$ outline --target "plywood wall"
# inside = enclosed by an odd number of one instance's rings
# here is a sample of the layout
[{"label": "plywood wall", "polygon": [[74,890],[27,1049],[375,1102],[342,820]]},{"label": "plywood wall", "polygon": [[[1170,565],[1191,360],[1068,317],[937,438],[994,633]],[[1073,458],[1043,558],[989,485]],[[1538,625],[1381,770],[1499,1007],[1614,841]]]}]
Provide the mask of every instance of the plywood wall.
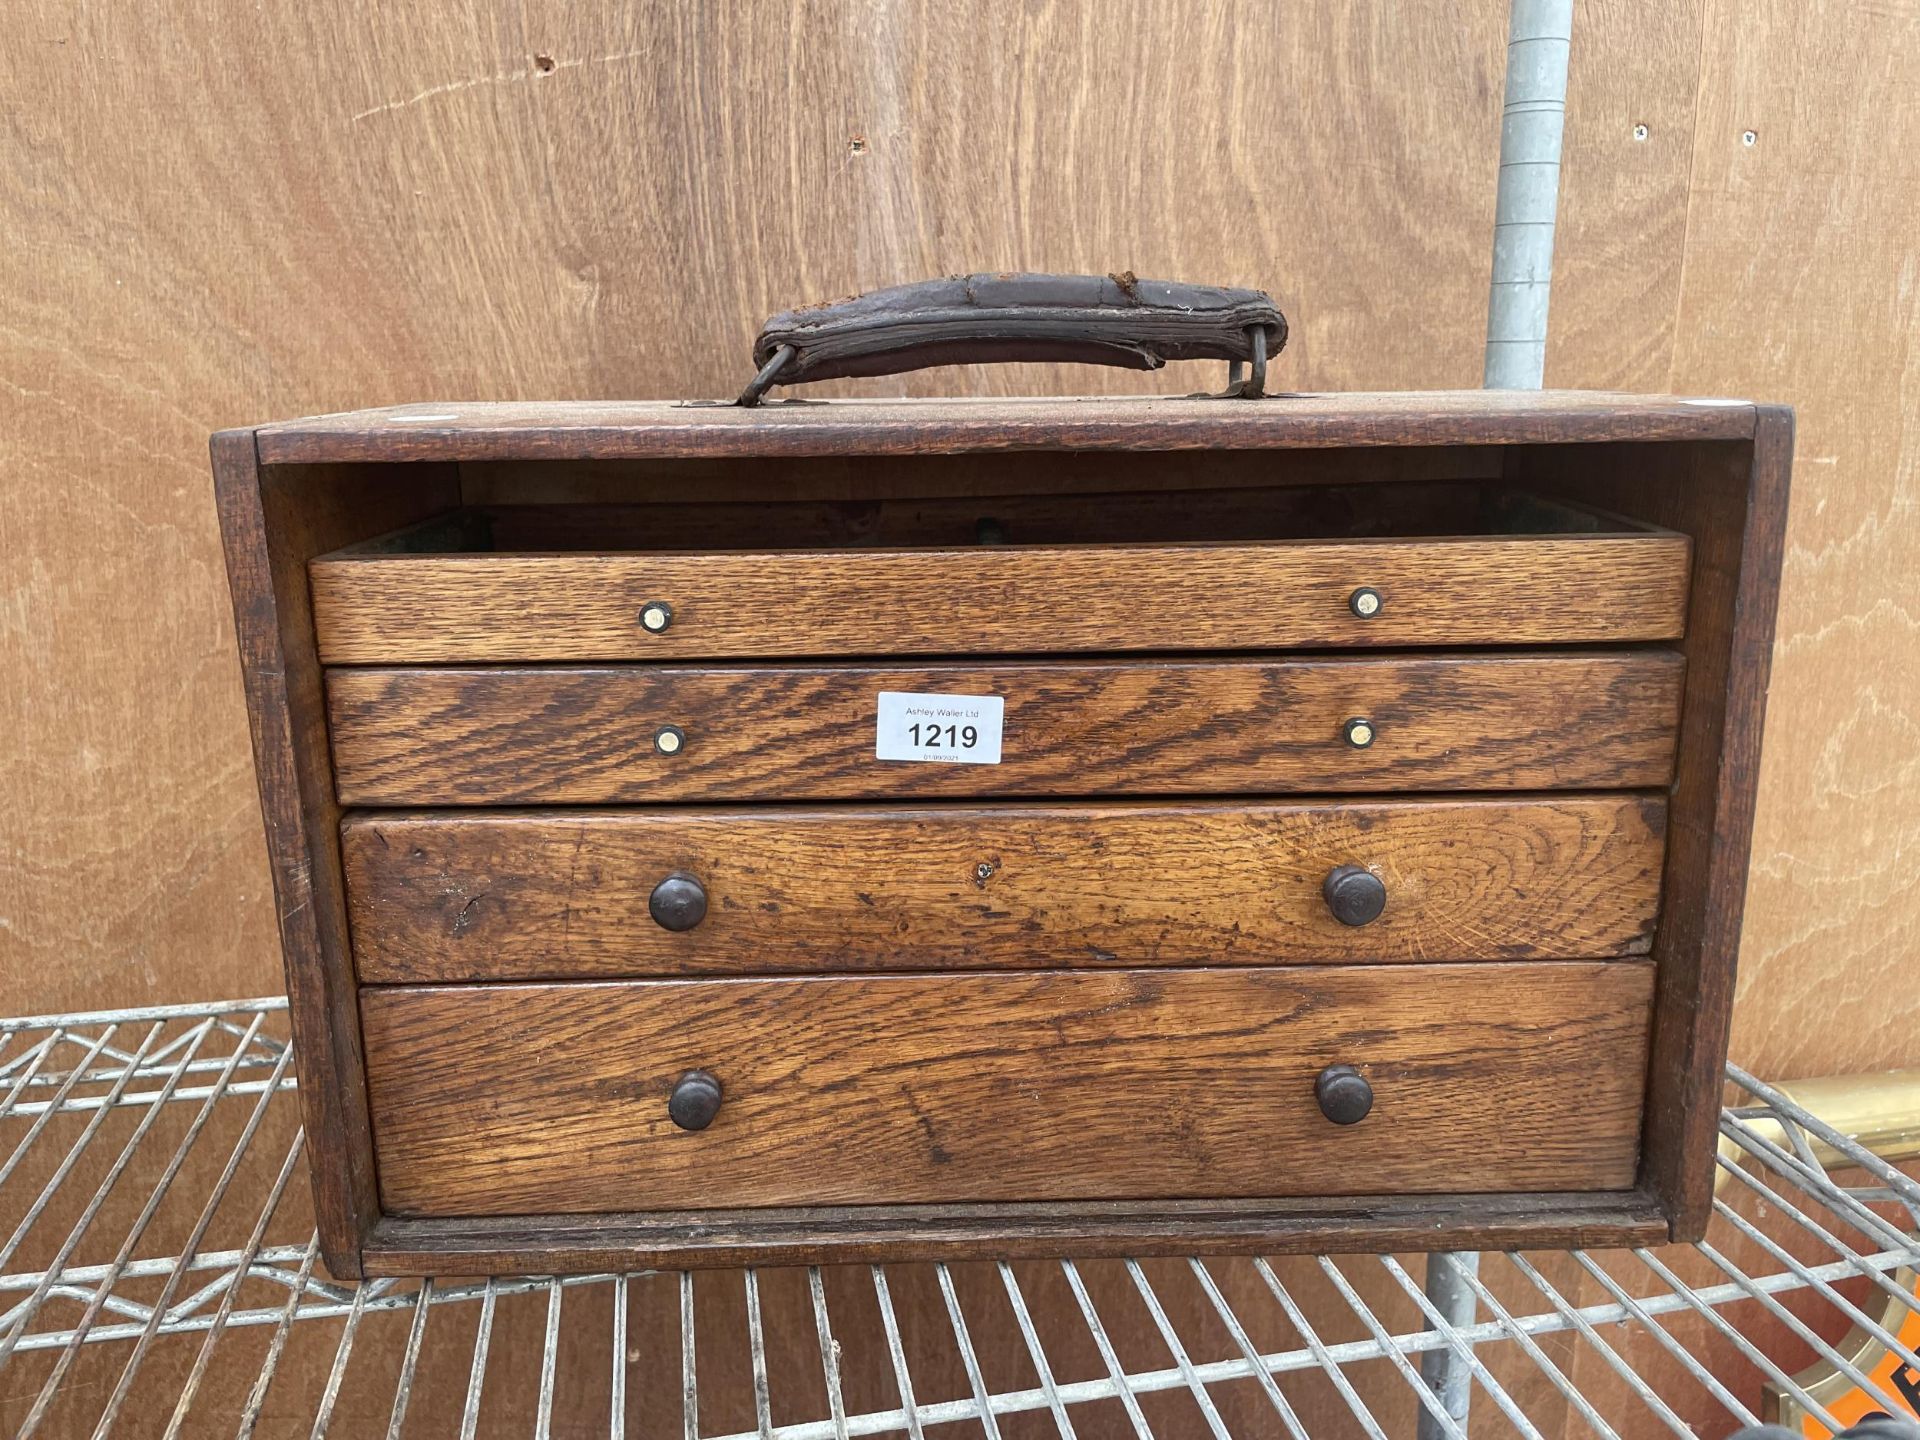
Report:
[{"label": "plywood wall", "polygon": [[[84,6],[35,0],[0,47],[7,314],[0,321],[5,617],[0,627],[0,960],[22,979],[12,1009],[277,990],[272,916],[206,465],[206,434],[217,426],[408,399],[726,395],[739,388],[758,321],[783,305],[974,267],[1136,272],[1270,287],[1297,322],[1285,381],[1311,388],[1474,384],[1479,370],[1504,17],[1495,4],[1421,15],[1383,4],[1261,15],[1233,6],[857,4]],[[926,374],[896,388],[997,391],[1201,384],[1198,375],[1024,369]]]},{"label": "plywood wall", "polygon": [[[276,989],[270,908],[205,462],[205,434],[221,424],[406,399],[719,395],[738,385],[757,320],[786,303],[965,268],[1114,269],[1269,286],[1296,323],[1281,375],[1297,389],[1474,384],[1482,331],[1505,7],[1299,7],[1261,16],[1233,6],[850,4],[188,7],[35,2],[0,47],[0,187],[7,307],[0,325],[0,579],[0,953],[15,1010]],[[1896,7],[1583,5],[1578,20],[1549,382],[1751,394],[1800,406],[1801,452],[1743,983],[1739,1053],[1782,1074],[1911,1060],[1913,1041],[1884,997],[1920,923],[1903,862],[1920,844],[1920,645],[1916,643],[1915,228],[1915,21]],[[1190,367],[1162,376],[1018,367],[932,373],[867,389],[1000,392],[1202,384]]]},{"label": "plywood wall", "polygon": [[1920,888],[1911,883],[1920,853],[1920,14],[1911,7],[1713,0],[1700,85],[1688,232],[1673,361],[1675,387],[1775,394],[1799,405],[1794,489],[1736,1026],[1735,1053],[1784,1076],[1920,1063]]},{"label": "plywood wall", "polygon": [[[1114,271],[1269,287],[1295,323],[1279,376],[1291,388],[1426,388],[1477,383],[1488,263],[1506,4],[1285,6],[871,0],[867,3],[227,5],[20,0],[7,13],[0,62],[0,974],[6,1012],[277,991],[273,917],[205,461],[210,430],[279,416],[414,399],[723,395],[739,385],[757,321],[786,304],[966,268]],[[1736,1039],[1740,1059],[1780,1075],[1920,1062],[1906,977],[1920,928],[1920,891],[1906,882],[1920,847],[1920,254],[1920,21],[1907,6],[1705,0],[1646,8],[1594,0],[1579,7],[1548,383],[1747,394],[1800,407],[1800,453]],[[1194,370],[1148,376],[1018,367],[868,384],[909,393],[1196,387]]]}]

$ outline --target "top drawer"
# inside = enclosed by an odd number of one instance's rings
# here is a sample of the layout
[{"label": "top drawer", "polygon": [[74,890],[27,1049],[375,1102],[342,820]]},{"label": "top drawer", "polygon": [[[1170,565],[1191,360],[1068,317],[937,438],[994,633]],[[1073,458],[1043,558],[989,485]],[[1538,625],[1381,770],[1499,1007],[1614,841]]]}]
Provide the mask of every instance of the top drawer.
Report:
[{"label": "top drawer", "polygon": [[1671,640],[1682,635],[1690,556],[1687,537],[1555,503],[1467,488],[1380,486],[1346,499],[1311,490],[1074,497],[1067,501],[930,501],[859,527],[822,522],[820,505],[508,507],[450,515],[418,531],[319,557],[309,567],[320,655],[327,664],[546,661],[1575,643]]}]

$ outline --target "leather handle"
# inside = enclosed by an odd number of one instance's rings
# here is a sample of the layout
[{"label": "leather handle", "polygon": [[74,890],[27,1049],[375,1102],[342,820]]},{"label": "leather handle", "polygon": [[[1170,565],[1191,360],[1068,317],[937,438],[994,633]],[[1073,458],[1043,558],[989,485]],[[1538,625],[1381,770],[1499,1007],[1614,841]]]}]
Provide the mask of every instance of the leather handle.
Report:
[{"label": "leather handle", "polygon": [[1169,359],[1218,359],[1253,363],[1254,375],[1237,392],[1256,397],[1263,389],[1265,360],[1285,346],[1288,323],[1268,295],[1260,291],[1142,280],[1128,273],[1104,276],[1005,274],[958,276],[885,289],[831,303],[787,311],[769,318],[756,339],[753,356],[759,371],[738,402],[753,406],[769,386],[844,377],[894,374],[938,365],[1027,361],[1081,362],[1144,370],[1160,369]]}]

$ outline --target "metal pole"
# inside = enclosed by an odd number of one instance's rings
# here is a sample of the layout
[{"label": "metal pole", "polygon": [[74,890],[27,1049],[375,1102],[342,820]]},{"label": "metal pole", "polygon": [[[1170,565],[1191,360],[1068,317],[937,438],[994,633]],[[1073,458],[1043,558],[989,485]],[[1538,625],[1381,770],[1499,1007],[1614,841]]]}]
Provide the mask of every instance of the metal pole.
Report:
[{"label": "metal pole", "polygon": [[1572,19],[1572,0],[1514,0],[1511,7],[1484,374],[1486,388],[1538,389],[1542,384]]},{"label": "metal pole", "polygon": [[[1477,1321],[1476,1293],[1467,1276],[1479,1273],[1479,1252],[1433,1253],[1428,1256],[1424,1293],[1450,1327],[1456,1331],[1471,1328]],[[1421,1358],[1421,1378],[1461,1432],[1465,1432],[1471,1399],[1472,1370],[1450,1347],[1426,1351]],[[1416,1440],[1444,1440],[1450,1433],[1423,1405],[1417,1412]]]},{"label": "metal pole", "polygon": [[[1572,0],[1512,0],[1511,5],[1483,387],[1536,390],[1542,385],[1572,23]],[[1424,1291],[1434,1307],[1456,1331],[1471,1328],[1477,1320],[1476,1294],[1471,1279],[1479,1273],[1478,1253],[1430,1254]],[[1452,1350],[1439,1347],[1423,1354],[1420,1374],[1448,1416],[1464,1431],[1470,1408],[1472,1371]],[[1447,1432],[1438,1418],[1421,1406],[1416,1423],[1417,1440],[1440,1440]]]}]

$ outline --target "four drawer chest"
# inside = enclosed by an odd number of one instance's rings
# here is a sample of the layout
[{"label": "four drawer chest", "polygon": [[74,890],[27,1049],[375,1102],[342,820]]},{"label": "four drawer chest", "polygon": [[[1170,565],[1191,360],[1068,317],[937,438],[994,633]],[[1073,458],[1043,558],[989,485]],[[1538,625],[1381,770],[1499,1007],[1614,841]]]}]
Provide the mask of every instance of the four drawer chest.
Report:
[{"label": "four drawer chest", "polygon": [[221,433],[212,448],[276,889],[324,1257],[335,1275],[461,1274],[930,1257],[1638,1244],[1698,1236],[1706,1223],[1785,509],[1792,417],[1780,408],[1598,393],[1460,393],[1154,399],[411,406]]}]

